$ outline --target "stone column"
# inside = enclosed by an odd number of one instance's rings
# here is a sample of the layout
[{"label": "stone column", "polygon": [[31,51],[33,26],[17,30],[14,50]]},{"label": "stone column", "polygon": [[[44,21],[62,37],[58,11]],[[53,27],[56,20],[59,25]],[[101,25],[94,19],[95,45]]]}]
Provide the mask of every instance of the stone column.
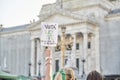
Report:
[{"label": "stone column", "polygon": [[37,55],[38,57],[37,52],[37,44],[38,46],[37,41],[37,37],[35,40],[35,45],[34,58],[34,66],[33,64],[34,68],[34,74],[36,77],[37,73]]},{"label": "stone column", "polygon": [[96,59],[95,58],[96,62],[96,70],[99,71],[100,71],[100,55],[99,51],[100,53],[99,48],[99,28],[97,28],[95,34],[95,46],[96,44],[95,51],[95,55],[96,53],[95,57]]},{"label": "stone column", "polygon": [[84,48],[83,39],[83,33],[81,33],[82,35],[79,37],[82,37],[80,44],[80,48],[79,46],[80,50],[79,49],[80,54],[80,58],[79,56],[80,60],[80,63],[79,74],[82,75],[82,66],[83,64],[81,60],[84,58]]},{"label": "stone column", "polygon": [[92,61],[91,69],[94,70],[95,70],[95,64],[96,66],[95,61],[95,54],[96,56],[95,49],[95,36],[96,35],[92,34],[91,39],[92,43],[91,41],[91,60],[92,58],[91,63]]},{"label": "stone column", "polygon": [[71,55],[71,59],[73,63],[72,65],[74,65],[71,67],[76,67],[76,34],[71,35],[73,36],[73,43]]},{"label": "stone column", "polygon": [[39,60],[41,63],[40,52],[40,41],[38,37],[37,40],[37,76],[39,72],[39,64],[38,66]]},{"label": "stone column", "polygon": [[45,53],[44,55],[45,51],[44,53],[44,47],[42,46],[40,46],[40,53],[41,65],[41,75],[44,76],[45,76]]},{"label": "stone column", "polygon": [[31,40],[31,61],[30,59],[31,67],[31,76],[34,76],[34,58],[35,54],[34,56],[35,50],[35,39],[33,37]]},{"label": "stone column", "polygon": [[85,75],[87,72],[87,56],[88,44],[88,33],[86,32],[84,33],[83,34],[83,59],[85,59],[84,66]]}]

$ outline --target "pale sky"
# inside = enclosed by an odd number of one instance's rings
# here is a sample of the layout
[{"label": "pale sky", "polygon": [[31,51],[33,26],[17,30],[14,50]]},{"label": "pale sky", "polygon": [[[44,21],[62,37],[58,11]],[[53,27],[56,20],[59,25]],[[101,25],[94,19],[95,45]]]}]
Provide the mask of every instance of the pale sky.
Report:
[{"label": "pale sky", "polygon": [[40,11],[41,7],[41,5],[51,3],[53,3],[57,0],[0,0],[0,24],[2,24],[4,28],[5,27],[11,27],[24,24],[30,23],[30,20],[34,20],[32,19],[38,20],[38,17],[37,17]]}]

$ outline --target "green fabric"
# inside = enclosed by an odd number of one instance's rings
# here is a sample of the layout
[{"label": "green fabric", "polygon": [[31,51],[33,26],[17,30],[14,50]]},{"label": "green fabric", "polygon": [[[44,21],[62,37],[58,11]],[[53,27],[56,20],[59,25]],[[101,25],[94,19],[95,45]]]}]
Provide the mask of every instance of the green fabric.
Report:
[{"label": "green fabric", "polygon": [[18,77],[17,76],[7,73],[3,71],[0,71],[0,78],[3,79],[14,80]]},{"label": "green fabric", "polygon": [[25,76],[21,75],[19,76],[18,76],[16,80],[26,80],[31,79]]},{"label": "green fabric", "polygon": [[[62,76],[62,80],[66,80],[66,75],[64,70],[63,69],[59,71]],[[58,72],[56,72],[53,76],[53,80],[54,80],[56,75]]]},{"label": "green fabric", "polygon": [[54,80],[55,76],[56,76],[57,72],[53,74],[53,80]]},{"label": "green fabric", "polygon": [[66,80],[66,75],[64,70],[63,69],[59,72],[62,74],[62,80]]}]

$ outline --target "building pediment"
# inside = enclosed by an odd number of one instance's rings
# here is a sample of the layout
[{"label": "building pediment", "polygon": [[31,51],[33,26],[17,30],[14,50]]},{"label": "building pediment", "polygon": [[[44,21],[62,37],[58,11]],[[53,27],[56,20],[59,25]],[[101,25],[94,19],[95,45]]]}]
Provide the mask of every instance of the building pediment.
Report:
[{"label": "building pediment", "polygon": [[[79,22],[80,19],[75,17],[74,16],[65,14],[55,13],[56,14],[48,15],[47,15],[41,19],[34,23],[33,22],[29,28],[31,30],[36,30],[40,29],[41,23],[42,22],[54,23],[58,23],[58,25],[67,24],[69,24]],[[46,18],[46,16],[47,16],[47,17]]]},{"label": "building pediment", "polygon": [[72,17],[68,15],[57,14],[53,14],[55,15],[52,15],[48,18],[42,21],[45,22],[51,22],[61,24],[67,24],[77,22],[79,19]]}]

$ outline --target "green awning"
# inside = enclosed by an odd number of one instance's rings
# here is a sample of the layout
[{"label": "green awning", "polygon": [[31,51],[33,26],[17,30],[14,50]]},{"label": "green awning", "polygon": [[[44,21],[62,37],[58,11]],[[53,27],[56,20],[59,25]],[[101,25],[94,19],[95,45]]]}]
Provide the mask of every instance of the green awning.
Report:
[{"label": "green awning", "polygon": [[18,77],[17,76],[7,73],[3,71],[0,71],[0,79],[9,79],[7,80],[11,79],[9,80],[14,80]]}]

